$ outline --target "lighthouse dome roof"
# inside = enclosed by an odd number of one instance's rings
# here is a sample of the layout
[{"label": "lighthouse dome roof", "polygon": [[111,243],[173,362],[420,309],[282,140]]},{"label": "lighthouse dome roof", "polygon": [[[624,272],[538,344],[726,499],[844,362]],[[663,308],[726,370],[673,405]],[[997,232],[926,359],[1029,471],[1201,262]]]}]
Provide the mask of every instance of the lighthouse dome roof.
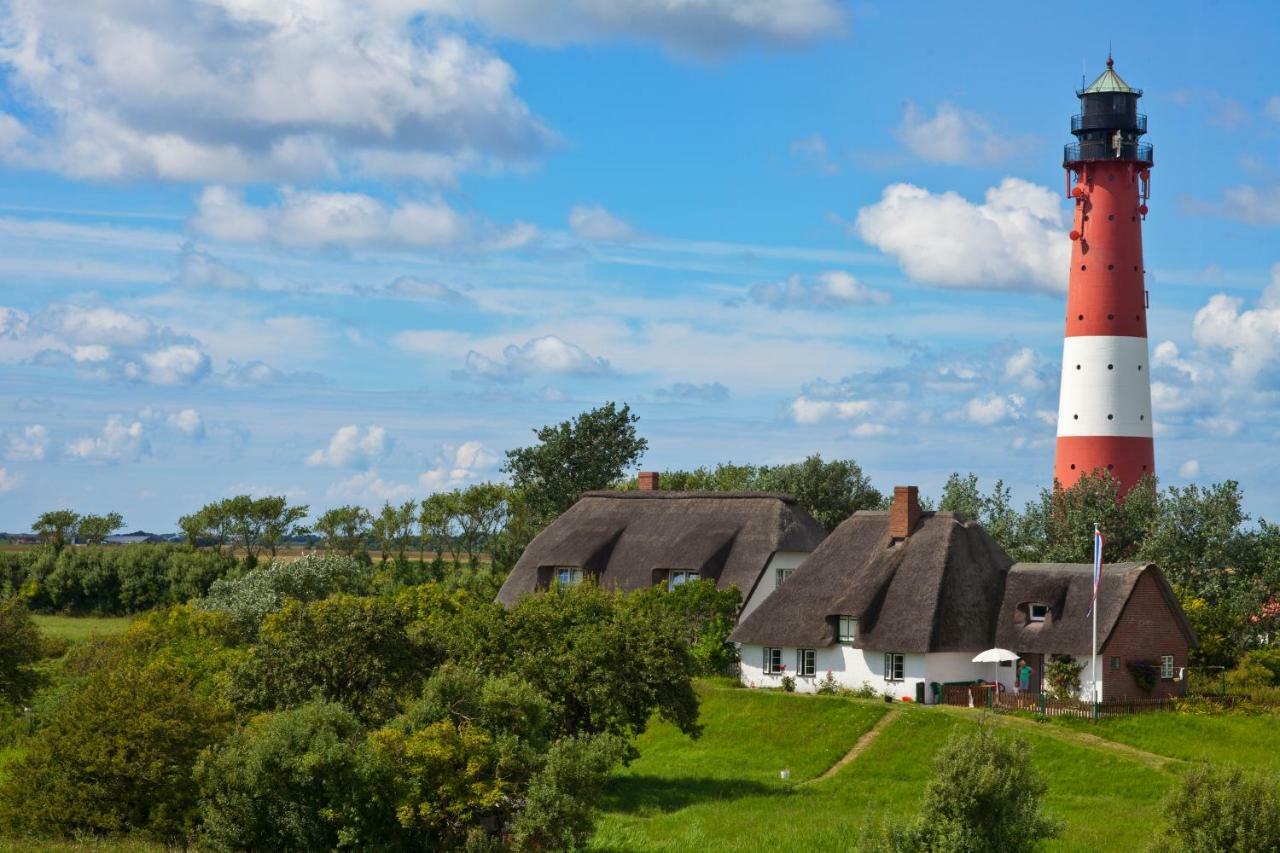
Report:
[{"label": "lighthouse dome roof", "polygon": [[1106,70],[1100,75],[1086,88],[1080,91],[1080,95],[1103,93],[1127,93],[1141,95],[1141,90],[1133,88],[1113,70],[1113,61],[1109,56]]}]

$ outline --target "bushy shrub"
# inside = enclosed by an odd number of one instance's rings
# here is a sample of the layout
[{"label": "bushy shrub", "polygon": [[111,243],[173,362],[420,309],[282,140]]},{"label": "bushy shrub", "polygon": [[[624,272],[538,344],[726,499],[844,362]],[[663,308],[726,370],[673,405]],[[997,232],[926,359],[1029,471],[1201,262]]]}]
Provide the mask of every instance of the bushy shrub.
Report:
[{"label": "bushy shrub", "polygon": [[735,624],[741,598],[736,586],[718,590],[713,581],[704,580],[681,584],[670,590],[661,585],[633,593],[630,598],[632,606],[638,608],[652,608],[674,617],[682,624],[700,674],[711,675],[726,673],[738,659],[736,646],[727,639]]},{"label": "bushy shrub", "polygon": [[25,742],[22,754],[6,767],[6,779],[0,786],[0,831],[75,836],[82,834],[115,834],[133,831],[168,840],[184,839],[196,824],[196,790],[192,774],[197,755],[226,732],[229,712],[214,699],[192,690],[191,674],[178,664],[165,661],[148,664],[124,654],[107,666],[98,668],[57,705],[47,723]]},{"label": "bushy shrub", "polygon": [[16,598],[0,599],[0,705],[23,706],[28,702],[42,680],[34,665],[44,656],[44,648],[40,634],[23,603]]},{"label": "bushy shrub", "polygon": [[422,679],[439,660],[408,637],[406,615],[389,599],[341,595],[306,603],[291,599],[277,612],[267,616],[247,657],[233,671],[233,697],[238,704],[251,709],[270,710],[299,705],[316,698],[342,703],[364,722],[383,720],[398,712],[403,695],[415,693]]},{"label": "bushy shrub", "polygon": [[384,849],[396,827],[394,812],[387,795],[388,776],[366,743],[358,720],[340,705],[318,701],[259,718],[200,761],[195,775],[200,788],[204,843],[213,850],[287,850]]},{"label": "bushy shrub", "polygon": [[1246,654],[1240,661],[1237,667],[1227,673],[1226,680],[1233,693],[1252,693],[1261,688],[1269,687],[1272,683],[1272,674],[1270,669],[1257,660],[1251,659]]},{"label": "bushy shrub", "polygon": [[1080,678],[1084,665],[1070,656],[1054,654],[1050,659],[1045,668],[1045,679],[1049,688],[1049,692],[1053,698],[1061,700],[1076,699],[1080,697]]},{"label": "bushy shrub", "polygon": [[369,591],[372,573],[368,566],[350,557],[331,555],[309,555],[293,561],[274,559],[235,578],[223,578],[213,582],[201,604],[206,609],[227,611],[248,632],[256,631],[266,616],[281,609],[287,599],[310,601],[323,598],[334,593],[362,594]]},{"label": "bushy shrub", "polygon": [[924,803],[915,821],[904,827],[891,827],[872,846],[885,851],[932,851],[936,853],[981,853],[988,850],[1009,853],[1033,850],[1044,840],[1058,835],[1061,825],[1042,811],[1042,800],[1048,785],[1031,766],[1028,745],[1022,739],[1001,737],[985,724],[976,728],[955,731],[934,761],[934,774],[927,787]]},{"label": "bushy shrub", "polygon": [[1280,850],[1280,778],[1268,775],[1249,775],[1238,768],[1218,769],[1203,764],[1188,772],[1164,805],[1168,824],[1164,835],[1153,848],[1157,850],[1184,853],[1217,853],[1222,850],[1237,853],[1258,853]]},{"label": "bushy shrub", "polygon": [[520,850],[581,850],[591,834],[601,792],[612,770],[626,754],[626,744],[619,738],[607,734],[589,737],[567,738],[552,745],[542,769],[531,781],[526,794],[524,806],[511,824],[511,840],[514,848]]}]

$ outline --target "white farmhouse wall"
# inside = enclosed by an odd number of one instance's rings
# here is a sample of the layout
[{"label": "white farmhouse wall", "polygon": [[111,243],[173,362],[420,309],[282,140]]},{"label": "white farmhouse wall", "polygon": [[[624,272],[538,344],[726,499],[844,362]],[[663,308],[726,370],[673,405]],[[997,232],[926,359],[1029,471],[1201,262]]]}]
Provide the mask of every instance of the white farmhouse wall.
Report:
[{"label": "white farmhouse wall", "polygon": [[754,590],[742,590],[741,592],[748,597],[739,616],[739,622],[743,619],[772,593],[777,587],[777,569],[796,569],[808,557],[810,552],[800,551],[780,551],[774,553],[758,581]]},{"label": "white farmhouse wall", "polygon": [[796,676],[797,648],[783,647],[783,661],[787,671],[782,674],[765,674],[764,669],[764,647],[759,645],[743,645],[739,648],[741,681],[745,686],[764,687],[780,687],[783,675],[795,677],[797,692],[814,692],[829,671],[837,683],[845,688],[856,689],[868,684],[882,695],[916,700],[918,684],[924,684],[926,702],[933,702],[929,682],[962,681],[991,678],[991,666],[971,663],[972,653],[905,654],[904,659],[904,678],[900,681],[885,680],[883,651],[865,650],[843,645],[816,648],[816,675],[808,677]]}]

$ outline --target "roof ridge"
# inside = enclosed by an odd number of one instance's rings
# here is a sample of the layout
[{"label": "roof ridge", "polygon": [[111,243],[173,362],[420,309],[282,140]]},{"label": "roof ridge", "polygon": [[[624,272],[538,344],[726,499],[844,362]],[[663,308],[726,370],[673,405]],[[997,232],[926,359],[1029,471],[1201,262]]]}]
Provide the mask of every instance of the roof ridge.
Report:
[{"label": "roof ridge", "polygon": [[734,500],[747,499],[776,500],[791,504],[797,503],[797,499],[789,493],[766,491],[662,490],[649,491],[633,490],[593,490],[582,493],[582,497],[617,499],[664,499],[671,500],[694,499],[711,499]]}]

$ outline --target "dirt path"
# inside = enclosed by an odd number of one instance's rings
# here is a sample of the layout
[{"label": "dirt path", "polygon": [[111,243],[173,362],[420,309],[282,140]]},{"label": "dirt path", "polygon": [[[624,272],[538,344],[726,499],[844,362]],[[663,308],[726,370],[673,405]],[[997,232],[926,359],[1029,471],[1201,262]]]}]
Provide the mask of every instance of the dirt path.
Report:
[{"label": "dirt path", "polygon": [[[1032,733],[1091,748],[1104,750],[1137,762],[1159,772],[1169,772],[1175,766],[1185,763],[1180,759],[1164,756],[1085,732],[1062,728],[1053,724],[1009,715],[989,714],[988,719],[999,725]],[[975,712],[969,709],[945,707],[945,712],[972,717]]]},{"label": "dirt path", "polygon": [[882,732],[900,713],[899,709],[895,707],[887,711],[869,730],[862,734],[849,751],[834,764],[820,775],[800,784],[804,785],[828,779],[834,776],[845,766],[854,760],[873,743]]}]

